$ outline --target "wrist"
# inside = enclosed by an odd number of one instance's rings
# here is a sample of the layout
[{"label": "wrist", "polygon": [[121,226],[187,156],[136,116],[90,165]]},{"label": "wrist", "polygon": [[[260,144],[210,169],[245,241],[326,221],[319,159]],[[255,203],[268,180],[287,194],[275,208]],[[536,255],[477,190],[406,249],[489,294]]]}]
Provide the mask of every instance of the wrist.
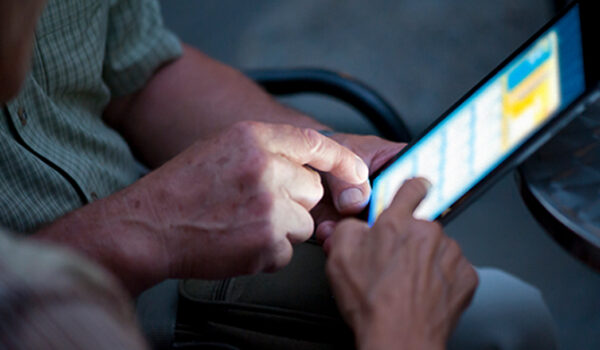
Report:
[{"label": "wrist", "polygon": [[427,335],[426,331],[421,331],[413,325],[409,327],[405,324],[400,324],[391,320],[387,319],[381,318],[374,318],[365,322],[362,322],[362,326],[355,327],[356,343],[359,350],[387,350],[391,349],[414,350],[441,350],[445,349],[445,340],[435,339]]},{"label": "wrist", "polygon": [[141,212],[147,204],[129,188],[110,196],[102,199],[71,212],[34,234],[32,238],[68,247],[80,253],[99,264],[114,274],[132,294],[136,295],[145,289],[169,277],[167,256],[154,231],[154,226]]},{"label": "wrist", "polygon": [[403,336],[393,333],[388,335],[383,335],[382,337],[370,336],[361,340],[357,340],[358,350],[389,350],[393,349],[410,350],[444,350],[446,345],[422,337],[414,336]]}]

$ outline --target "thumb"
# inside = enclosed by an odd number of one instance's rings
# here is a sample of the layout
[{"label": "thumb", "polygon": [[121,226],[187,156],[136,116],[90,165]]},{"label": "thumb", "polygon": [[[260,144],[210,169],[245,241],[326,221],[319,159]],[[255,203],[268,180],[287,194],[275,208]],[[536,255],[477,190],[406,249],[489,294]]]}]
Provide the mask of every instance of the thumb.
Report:
[{"label": "thumb", "polygon": [[356,214],[362,211],[366,206],[370,197],[371,191],[370,184],[368,180],[360,184],[351,184],[329,174],[327,174],[326,179],[332,198],[334,205],[339,213],[346,215],[351,214]]}]

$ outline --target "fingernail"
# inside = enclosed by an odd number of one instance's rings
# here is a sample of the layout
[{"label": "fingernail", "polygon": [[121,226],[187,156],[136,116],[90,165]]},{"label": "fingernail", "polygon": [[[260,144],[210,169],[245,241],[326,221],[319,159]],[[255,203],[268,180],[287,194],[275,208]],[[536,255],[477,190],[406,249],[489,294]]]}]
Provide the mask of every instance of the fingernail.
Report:
[{"label": "fingernail", "polygon": [[354,188],[349,188],[343,191],[338,198],[338,209],[342,210],[356,205],[363,202],[364,200],[362,191],[360,189],[353,187]]},{"label": "fingernail", "polygon": [[360,157],[356,156],[356,173],[359,178],[361,183],[368,180],[369,172],[369,170],[367,166],[364,162]]},{"label": "fingernail", "polygon": [[320,226],[321,233],[325,236],[323,237],[326,238],[328,237],[334,232],[335,228],[335,222],[329,221],[325,222],[323,222]]},{"label": "fingernail", "polygon": [[425,187],[428,193],[432,186],[432,183],[428,180],[424,178],[420,177],[421,178],[417,178]]}]

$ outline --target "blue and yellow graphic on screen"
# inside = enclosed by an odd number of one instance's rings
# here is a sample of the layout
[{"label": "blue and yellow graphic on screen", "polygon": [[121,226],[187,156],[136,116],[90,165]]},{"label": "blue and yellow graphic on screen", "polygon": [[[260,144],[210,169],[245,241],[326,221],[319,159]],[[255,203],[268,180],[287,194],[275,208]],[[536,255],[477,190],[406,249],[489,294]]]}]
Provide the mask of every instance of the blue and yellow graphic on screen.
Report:
[{"label": "blue and yellow graphic on screen", "polygon": [[434,220],[506,158],[559,110],[569,104],[585,90],[578,7],[576,6],[528,48],[471,96],[374,180],[369,215],[369,224],[373,223],[380,213],[389,206],[396,192],[405,180],[417,176],[427,178],[433,185],[426,197],[414,213],[415,217],[428,220]]},{"label": "blue and yellow graphic on screen", "polygon": [[545,121],[560,106],[560,100],[558,54],[558,46],[556,32],[551,32],[534,46],[529,54],[502,78],[503,89],[502,100],[503,108],[502,143],[504,150],[509,150],[533,129]]}]

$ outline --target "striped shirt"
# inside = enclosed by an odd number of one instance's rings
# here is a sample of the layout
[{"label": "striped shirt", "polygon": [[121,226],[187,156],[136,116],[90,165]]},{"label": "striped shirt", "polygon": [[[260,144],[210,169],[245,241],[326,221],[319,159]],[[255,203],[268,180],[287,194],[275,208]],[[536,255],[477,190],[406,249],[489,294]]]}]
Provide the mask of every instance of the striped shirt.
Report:
[{"label": "striped shirt", "polygon": [[66,213],[94,200],[108,195],[134,182],[140,175],[127,142],[114,130],[104,124],[101,115],[111,98],[128,94],[140,89],[160,65],[179,56],[182,50],[178,39],[163,26],[159,5],[156,0],[50,0],[38,23],[33,50],[32,68],[19,95],[2,107],[0,118],[0,225],[18,232],[30,232]]}]

